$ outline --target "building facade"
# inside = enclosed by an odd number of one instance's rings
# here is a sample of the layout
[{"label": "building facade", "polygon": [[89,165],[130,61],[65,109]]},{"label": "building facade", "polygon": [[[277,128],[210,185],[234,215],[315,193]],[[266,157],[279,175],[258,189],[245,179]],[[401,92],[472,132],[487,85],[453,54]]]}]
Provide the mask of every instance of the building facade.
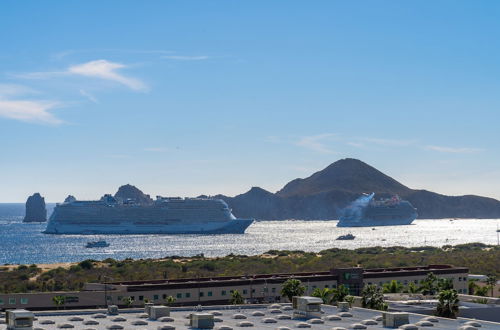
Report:
[{"label": "building facade", "polygon": [[286,300],[280,294],[282,285],[287,279],[294,278],[300,280],[306,288],[305,295],[310,295],[317,288],[335,288],[341,284],[349,288],[352,295],[359,295],[363,286],[367,284],[375,284],[381,286],[394,280],[406,285],[412,282],[418,285],[430,273],[434,273],[437,277],[451,279],[454,287],[460,293],[467,294],[467,284],[468,268],[455,267],[448,265],[428,265],[430,266],[373,269],[353,268],[332,269],[328,271],[301,273],[269,274],[263,274],[248,276],[240,276],[163,280],[129,281],[106,283],[86,283],[84,291],[74,292],[57,292],[14,294],[0,294],[0,309],[25,308],[36,310],[55,308],[54,296],[63,296],[65,303],[58,308],[93,308],[110,304],[123,306],[127,305],[126,301],[130,300],[132,306],[142,306],[147,301],[159,304],[165,303],[168,296],[175,298],[175,305],[203,305],[226,304],[230,301],[232,292],[237,290],[248,303],[278,302]]}]

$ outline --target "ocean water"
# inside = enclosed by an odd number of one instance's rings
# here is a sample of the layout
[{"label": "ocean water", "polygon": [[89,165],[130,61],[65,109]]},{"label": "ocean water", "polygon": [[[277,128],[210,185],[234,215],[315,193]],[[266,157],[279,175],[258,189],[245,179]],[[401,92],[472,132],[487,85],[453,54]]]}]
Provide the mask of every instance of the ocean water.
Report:
[{"label": "ocean water", "polygon": [[[105,235],[51,235],[41,234],[47,224],[22,223],[24,204],[0,204],[0,264],[19,264],[73,262],[89,259],[101,260],[108,258],[122,259],[127,258],[158,258],[175,255],[182,256],[191,256],[202,253],[206,256],[224,256],[231,253],[235,254],[256,255],[272,249],[283,250],[291,250],[318,251],[334,247],[351,249],[376,246],[439,246],[476,242],[488,244],[497,244],[497,226],[500,226],[500,219],[464,219],[416,220],[412,225],[365,228],[336,228],[337,221],[300,221],[296,220],[276,221],[258,221],[251,225],[245,234],[213,235]],[[84,248],[86,242],[104,238],[111,245],[106,248]],[[347,241],[337,241],[337,236],[350,233],[356,236],[355,240]],[[50,210],[54,205],[48,205]]]}]

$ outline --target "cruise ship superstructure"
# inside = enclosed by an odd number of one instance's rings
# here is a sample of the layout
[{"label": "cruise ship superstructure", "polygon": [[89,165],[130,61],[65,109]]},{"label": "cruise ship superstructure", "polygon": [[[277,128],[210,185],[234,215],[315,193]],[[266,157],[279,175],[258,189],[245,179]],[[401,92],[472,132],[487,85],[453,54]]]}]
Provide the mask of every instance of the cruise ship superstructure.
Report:
[{"label": "cruise ship superstructure", "polygon": [[337,225],[339,227],[353,227],[376,226],[409,225],[418,217],[417,211],[409,202],[401,199],[397,196],[387,199],[375,200],[374,193],[362,196],[341,211],[341,216]]},{"label": "cruise ship superstructure", "polygon": [[104,195],[100,200],[92,201],[80,201],[68,197],[65,202],[56,206],[49,220],[45,233],[52,234],[210,234],[243,233],[254,220],[250,219],[239,219],[234,216],[224,200],[212,198],[192,198],[164,197],[158,196],[156,200],[149,203],[137,203],[132,200],[117,200],[111,195]]}]

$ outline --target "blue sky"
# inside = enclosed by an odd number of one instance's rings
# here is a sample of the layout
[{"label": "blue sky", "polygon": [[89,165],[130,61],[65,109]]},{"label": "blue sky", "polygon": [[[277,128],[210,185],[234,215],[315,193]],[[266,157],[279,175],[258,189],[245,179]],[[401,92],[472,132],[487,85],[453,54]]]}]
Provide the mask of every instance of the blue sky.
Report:
[{"label": "blue sky", "polygon": [[351,156],[365,161],[407,185],[453,195],[477,194],[500,198],[500,20],[500,3],[496,1],[245,1],[1,1],[0,10],[0,202],[24,201],[28,195],[38,190],[50,201],[60,201],[70,193],[81,199],[96,198],[128,182],[153,195],[239,194],[256,185],[274,192],[293,178],[305,177],[339,159]]}]

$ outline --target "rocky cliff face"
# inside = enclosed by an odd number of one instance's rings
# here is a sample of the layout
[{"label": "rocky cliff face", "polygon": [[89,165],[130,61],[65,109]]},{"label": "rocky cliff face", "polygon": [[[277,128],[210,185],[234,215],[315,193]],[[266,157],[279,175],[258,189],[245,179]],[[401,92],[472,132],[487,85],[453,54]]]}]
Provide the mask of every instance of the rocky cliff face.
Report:
[{"label": "rocky cliff face", "polygon": [[124,201],[128,199],[134,200],[135,202],[143,204],[149,204],[153,202],[149,195],[144,194],[143,192],[133,185],[127,184],[120,187],[119,188],[117,192],[114,196],[116,199]]},{"label": "rocky cliff face", "polygon": [[338,219],[340,210],[364,193],[376,192],[376,198],[389,197],[396,194],[412,203],[417,208],[420,219],[455,218],[500,218],[500,201],[490,198],[469,195],[463,196],[447,196],[424,190],[413,190],[365,163],[355,159],[342,159],[304,179],[296,179],[291,181],[275,194],[256,187],[245,193],[234,197],[218,196],[228,203],[237,217],[251,217],[262,220],[301,219]]},{"label": "rocky cliff face", "polygon": [[25,217],[23,222],[43,222],[47,221],[47,212],[44,198],[38,193],[36,193],[28,197],[26,204],[26,208]]}]

